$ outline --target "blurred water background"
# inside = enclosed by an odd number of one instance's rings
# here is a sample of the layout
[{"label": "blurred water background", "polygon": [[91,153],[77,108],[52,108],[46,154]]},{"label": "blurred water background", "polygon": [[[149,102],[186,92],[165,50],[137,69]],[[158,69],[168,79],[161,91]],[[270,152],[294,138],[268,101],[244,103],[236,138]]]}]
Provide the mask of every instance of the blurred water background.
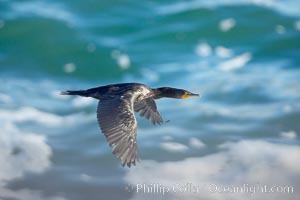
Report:
[{"label": "blurred water background", "polygon": [[[65,200],[90,199],[275,199],[296,199],[300,194],[300,149],[299,145],[300,117],[300,0],[226,0],[156,1],[119,0],[113,1],[78,0],[68,1],[46,0],[34,1],[0,0],[0,199],[20,199],[25,200],[46,199]],[[168,86],[182,88],[201,94],[203,98],[182,100],[164,99],[157,101],[158,107],[164,119],[171,121],[160,126],[153,126],[146,120],[139,117],[138,144],[140,161],[133,169],[122,168],[119,161],[114,157],[98,127],[95,113],[97,101],[85,98],[60,96],[58,92],[69,89],[82,89],[119,82],[141,82],[153,87]],[[227,186],[240,186],[244,184],[257,187],[257,193],[212,191],[211,184]],[[175,185],[178,190],[166,193],[137,190],[138,184],[144,184],[150,188],[154,183],[171,188]],[[258,187],[263,186],[293,186],[293,192],[261,192]],[[197,192],[187,191],[188,182],[198,188]]]}]

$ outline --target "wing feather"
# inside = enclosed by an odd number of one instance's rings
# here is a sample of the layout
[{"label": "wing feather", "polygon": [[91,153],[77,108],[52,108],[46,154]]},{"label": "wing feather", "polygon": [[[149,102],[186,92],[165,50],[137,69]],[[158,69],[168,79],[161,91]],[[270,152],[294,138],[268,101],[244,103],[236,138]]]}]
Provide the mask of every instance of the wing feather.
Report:
[{"label": "wing feather", "polygon": [[137,160],[137,143],[136,139],[137,129],[137,122],[133,110],[133,96],[126,96],[126,98],[119,98],[117,97],[105,99],[101,99],[98,104],[97,115],[99,125],[108,142],[111,147],[112,145],[112,151],[115,156],[120,159],[123,166],[126,165],[130,168],[131,164],[135,165],[135,161]]},{"label": "wing feather", "polygon": [[155,124],[159,124],[163,123],[163,120],[159,112],[158,112],[156,104],[153,98],[148,98],[138,102],[135,102],[134,106],[134,110],[135,112],[139,112],[141,116],[142,116],[149,120],[155,125]]}]

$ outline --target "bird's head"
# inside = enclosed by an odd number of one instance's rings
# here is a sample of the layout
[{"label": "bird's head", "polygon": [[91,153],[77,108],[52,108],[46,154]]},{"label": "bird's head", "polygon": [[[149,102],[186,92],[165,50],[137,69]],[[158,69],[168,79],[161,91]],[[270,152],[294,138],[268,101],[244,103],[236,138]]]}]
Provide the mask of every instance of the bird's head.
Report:
[{"label": "bird's head", "polygon": [[191,97],[199,97],[199,94],[195,94],[189,91],[182,89],[173,88],[169,87],[164,87],[155,89],[154,90],[156,94],[156,98],[161,98],[163,97],[170,98],[185,99]]}]

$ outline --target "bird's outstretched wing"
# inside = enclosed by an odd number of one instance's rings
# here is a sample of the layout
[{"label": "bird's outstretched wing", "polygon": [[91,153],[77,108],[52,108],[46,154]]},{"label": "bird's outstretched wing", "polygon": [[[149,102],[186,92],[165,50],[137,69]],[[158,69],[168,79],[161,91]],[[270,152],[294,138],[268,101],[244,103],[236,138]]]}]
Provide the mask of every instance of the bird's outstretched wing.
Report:
[{"label": "bird's outstretched wing", "polygon": [[141,101],[137,102],[134,103],[134,110],[135,112],[139,112],[141,116],[145,117],[146,118],[151,121],[154,125],[163,123],[163,120],[159,112],[158,112],[156,104],[153,98],[148,98]]},{"label": "bird's outstretched wing", "polygon": [[124,98],[114,97],[107,99],[101,99],[98,104],[97,115],[99,125],[109,144],[113,148],[113,153],[117,158],[121,160],[123,167],[126,163],[129,168],[131,164],[135,165],[136,160],[138,159],[137,150],[137,143],[136,139],[137,129],[137,122],[133,110],[132,100],[132,96],[128,98]]}]

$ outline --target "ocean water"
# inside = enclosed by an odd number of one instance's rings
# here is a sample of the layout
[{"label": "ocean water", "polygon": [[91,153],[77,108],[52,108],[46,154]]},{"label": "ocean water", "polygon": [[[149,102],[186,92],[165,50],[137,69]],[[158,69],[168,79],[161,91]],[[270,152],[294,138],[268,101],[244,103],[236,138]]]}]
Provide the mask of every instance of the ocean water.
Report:
[{"label": "ocean water", "polygon": [[[34,1],[0,0],[0,199],[7,200],[15,199],[20,200],[145,199],[296,199],[300,194],[300,11],[300,2],[296,0],[243,0],[139,1],[135,0],[121,1],[66,1],[48,0]],[[123,168],[111,151],[98,127],[96,116],[97,100],[59,95],[60,91],[82,89],[119,82],[141,82],[153,87],[168,86],[182,88],[201,94],[202,98],[184,99],[162,99],[157,101],[158,108],[166,123],[155,127],[139,116],[138,145],[140,162],[135,167]]]}]

